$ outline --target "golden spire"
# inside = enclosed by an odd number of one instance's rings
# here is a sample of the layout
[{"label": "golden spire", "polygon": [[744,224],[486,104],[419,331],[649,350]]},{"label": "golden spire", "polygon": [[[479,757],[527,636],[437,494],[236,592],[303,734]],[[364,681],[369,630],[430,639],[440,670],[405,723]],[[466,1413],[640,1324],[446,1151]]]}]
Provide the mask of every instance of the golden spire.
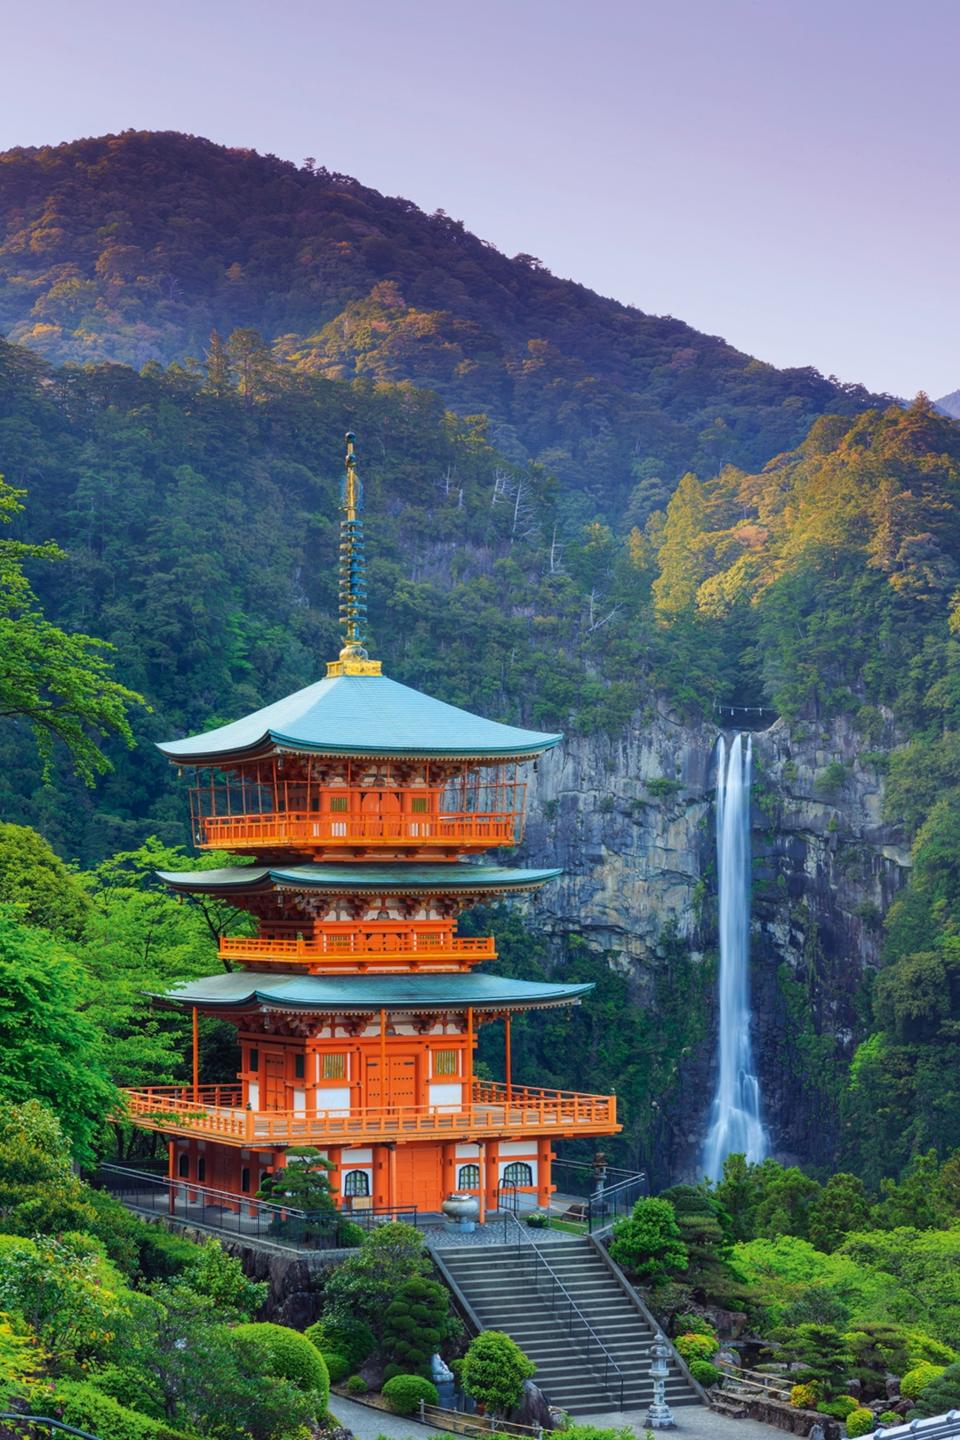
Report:
[{"label": "golden spire", "polygon": [[346,432],[345,476],[341,488],[340,556],[339,569],[339,618],[345,641],[337,661],[327,663],[327,677],[347,675],[380,675],[382,663],[369,659],[364,644],[367,613],[364,546],[362,521],[363,495],[362,483],[357,472],[354,433]]}]

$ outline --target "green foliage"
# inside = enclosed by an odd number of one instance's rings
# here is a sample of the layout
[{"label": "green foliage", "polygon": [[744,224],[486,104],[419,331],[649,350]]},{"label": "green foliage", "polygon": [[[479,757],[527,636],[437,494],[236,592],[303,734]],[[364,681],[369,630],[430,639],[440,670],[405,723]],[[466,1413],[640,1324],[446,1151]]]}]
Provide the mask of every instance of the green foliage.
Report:
[{"label": "green foliage", "polygon": [[697,1333],[687,1333],[678,1335],[675,1341],[675,1347],[683,1359],[688,1362],[695,1360],[711,1360],[719,1348],[719,1341],[713,1336]]},{"label": "green foliage", "polygon": [[78,1159],[91,1160],[95,1138],[109,1109],[117,1103],[117,1096],[106,1075],[100,1038],[82,1009],[85,993],[84,976],[78,964],[53,937],[18,921],[6,906],[0,910],[0,1098],[16,1103],[37,1099],[46,1102],[57,1115]]},{"label": "green foliage", "polygon": [[924,1361],[909,1370],[900,1377],[900,1394],[906,1398],[916,1400],[928,1384],[937,1379],[945,1372],[946,1366],[934,1364]]},{"label": "green foliage", "polygon": [[817,1405],[818,1391],[815,1385],[808,1383],[797,1383],[792,1386],[790,1392],[790,1402],[793,1407],[800,1409],[811,1409]]},{"label": "green foliage", "polygon": [[382,1394],[390,1409],[395,1413],[403,1415],[412,1415],[417,1411],[421,1400],[430,1405],[438,1405],[439,1397],[436,1387],[431,1381],[420,1375],[412,1374],[396,1374],[383,1385]]},{"label": "green foliage", "polygon": [[656,1284],[686,1270],[688,1258],[673,1207],[667,1200],[647,1198],[637,1201],[630,1216],[615,1222],[610,1248],[611,1256],[644,1284]]},{"label": "green foliage", "polygon": [[869,1398],[884,1398],[886,1375],[890,1373],[901,1375],[910,1368],[910,1337],[902,1327],[885,1322],[862,1323],[843,1335],[853,1357],[852,1374],[861,1382],[862,1393]]},{"label": "green foliage", "polygon": [[32,1402],[32,1413],[50,1414],[51,1407],[65,1423],[114,1440],[188,1440],[182,1431],[120,1403],[97,1387],[94,1381],[61,1379],[57,1383],[53,1395],[37,1395]]},{"label": "green foliage", "polygon": [[842,1391],[842,1386],[850,1378],[854,1361],[847,1339],[835,1328],[828,1325],[806,1323],[778,1332],[779,1349],[778,1358],[784,1356],[791,1361],[801,1383],[814,1387],[819,1397],[830,1398]]},{"label": "green foliage", "polygon": [[227,1254],[217,1240],[209,1240],[199,1248],[185,1270],[182,1281],[198,1294],[211,1299],[221,1311],[232,1311],[242,1318],[249,1319],[264,1305],[269,1288],[267,1282],[256,1282],[248,1279],[239,1260]]},{"label": "green foliage", "polygon": [[519,1404],[523,1394],[524,1383],[534,1375],[536,1367],[509,1336],[499,1331],[490,1330],[482,1332],[471,1341],[461,1367],[461,1382],[466,1392],[493,1414],[502,1416]]},{"label": "green foliage", "polygon": [[288,1380],[301,1391],[309,1394],[314,1402],[318,1416],[325,1411],[329,1393],[329,1378],[323,1357],[313,1344],[301,1333],[285,1326],[265,1322],[243,1324],[235,1328],[233,1335],[238,1341],[250,1341],[263,1346],[267,1357],[267,1372],[276,1378]]},{"label": "green foliage", "polygon": [[331,1197],[329,1178],[331,1163],[313,1146],[290,1146],[286,1152],[284,1166],[264,1177],[257,1192],[258,1198],[271,1201],[276,1204],[286,1203],[311,1215],[335,1215],[336,1208]]},{"label": "green foliage", "polygon": [[309,1327],[304,1333],[320,1351],[332,1350],[346,1357],[354,1371],[358,1369],[373,1352],[377,1344],[376,1336],[367,1324],[355,1316],[347,1314],[327,1315]]},{"label": "green foliage", "polygon": [[845,1420],[848,1415],[860,1408],[860,1403],[855,1397],[848,1395],[841,1395],[832,1400],[819,1403],[816,1407],[818,1412],[839,1420]]},{"label": "green foliage", "polygon": [[339,1321],[347,1317],[359,1319],[378,1337],[383,1336],[387,1309],[405,1282],[427,1275],[430,1265],[422,1237],[416,1228],[401,1222],[380,1227],[367,1234],[360,1249],[335,1269],[325,1287],[323,1324],[330,1318]]},{"label": "green foliage", "polygon": [[57,855],[45,839],[29,827],[0,822],[0,905],[9,906],[12,912],[26,923],[47,930],[64,942],[79,941],[83,935],[92,907],[83,887],[76,875]]},{"label": "green foliage", "polygon": [[718,1383],[721,1377],[721,1370],[709,1361],[701,1358],[692,1358],[688,1363],[688,1367],[693,1378],[703,1386],[708,1387]]},{"label": "green foliage", "polygon": [[916,1409],[921,1418],[941,1414],[952,1409],[960,1408],[960,1363],[955,1363],[946,1367],[940,1375],[931,1379],[921,1390],[916,1403]]},{"label": "green foliage", "polygon": [[349,1377],[346,1383],[346,1388],[349,1393],[353,1395],[360,1395],[368,1393],[369,1387],[366,1381],[359,1374],[354,1374]]},{"label": "green foliage", "polygon": [[737,1303],[743,1295],[742,1279],[730,1261],[732,1225],[731,1218],[716,1195],[701,1186],[682,1185],[662,1191],[659,1199],[672,1205],[688,1260],[683,1280],[695,1293],[709,1297],[716,1303],[728,1305]]},{"label": "green foliage", "polygon": [[673,1330],[675,1335],[696,1335],[707,1336],[718,1342],[718,1334],[714,1325],[703,1316],[692,1312],[688,1312],[676,1316],[673,1322]]},{"label": "green foliage", "polygon": [[324,1350],[320,1352],[325,1363],[331,1384],[337,1384],[350,1374],[351,1366],[346,1357],[336,1352]]},{"label": "green foliage", "polygon": [[449,1306],[449,1294],[444,1286],[422,1276],[415,1276],[402,1285],[387,1308],[383,1325],[382,1345],[390,1373],[408,1374],[421,1373],[429,1378],[430,1357],[439,1350],[445,1337]]},{"label": "green foliage", "polygon": [[0,1236],[0,1311],[20,1316],[42,1345],[54,1370],[64,1373],[104,1354],[117,1330],[125,1323],[130,1312],[123,1282],[92,1239],[67,1235],[62,1238],[38,1237],[35,1241],[20,1237]]},{"label": "green foliage", "polygon": [[887,1410],[880,1413],[876,1420],[880,1425],[889,1426],[897,1425],[901,1423],[902,1417],[895,1411]]},{"label": "green foliage", "polygon": [[44,1357],[34,1337],[21,1322],[11,1323],[10,1317],[0,1311],[0,1403],[6,1409],[14,1399],[23,1399],[29,1394],[30,1386],[41,1366]]},{"label": "green foliage", "polygon": [[849,1437],[857,1437],[872,1434],[876,1427],[876,1420],[872,1411],[863,1407],[858,1407],[846,1416],[846,1432]]}]

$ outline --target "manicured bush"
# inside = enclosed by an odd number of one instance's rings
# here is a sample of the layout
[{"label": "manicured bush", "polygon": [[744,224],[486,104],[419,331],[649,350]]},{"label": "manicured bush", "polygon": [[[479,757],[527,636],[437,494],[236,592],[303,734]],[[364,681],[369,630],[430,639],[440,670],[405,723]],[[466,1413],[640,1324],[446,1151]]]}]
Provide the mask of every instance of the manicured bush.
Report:
[{"label": "manicured bush", "polygon": [[676,1350],[688,1364],[693,1360],[700,1360],[709,1361],[717,1353],[719,1346],[717,1337],[693,1332],[679,1335],[674,1342]]},{"label": "manicured bush", "polygon": [[863,1407],[859,1407],[848,1414],[846,1421],[846,1432],[849,1437],[859,1437],[872,1434],[876,1427],[876,1421],[872,1411]]},{"label": "manicured bush", "polygon": [[689,1362],[688,1367],[693,1378],[704,1387],[708,1387],[718,1383],[721,1377],[721,1372],[719,1368],[707,1360],[694,1358]]},{"label": "manicured bush", "polygon": [[816,1407],[818,1412],[838,1420],[845,1420],[848,1415],[860,1407],[860,1402],[852,1396],[840,1396],[831,1400],[820,1402]]},{"label": "manicured bush", "polygon": [[944,1413],[955,1408],[960,1408],[960,1363],[954,1363],[944,1369],[941,1375],[932,1379],[922,1390],[917,1400],[917,1410],[922,1418]]},{"label": "manicured bush", "polygon": [[351,1365],[346,1357],[333,1351],[320,1351],[326,1366],[331,1384],[337,1384],[351,1373]]},{"label": "manicured bush", "polygon": [[902,1376],[900,1383],[900,1394],[906,1398],[916,1400],[925,1387],[944,1373],[946,1366],[939,1365],[926,1362],[922,1362]]},{"label": "manicured bush", "polygon": [[535,1373],[535,1366],[508,1335],[495,1330],[481,1332],[472,1340],[462,1363],[461,1376],[463,1388],[495,1416],[505,1414],[519,1403],[522,1397],[524,1382]]},{"label": "manicured bush", "polygon": [[801,1409],[812,1409],[817,1405],[818,1393],[815,1385],[803,1383],[793,1385],[790,1392],[790,1402],[793,1407]]},{"label": "manicured bush", "polygon": [[540,1229],[549,1228],[550,1218],[548,1214],[540,1211],[532,1211],[526,1215],[526,1223],[528,1227]]},{"label": "manicured bush", "polygon": [[345,1387],[350,1394],[357,1395],[362,1395],[368,1393],[369,1387],[365,1379],[360,1374],[354,1374],[349,1377]]},{"label": "manicured bush", "polygon": [[888,1410],[881,1413],[878,1418],[878,1423],[887,1426],[896,1425],[902,1423],[902,1417],[898,1415],[896,1411]]},{"label": "manicured bush", "polygon": [[383,1331],[383,1352],[388,1361],[386,1378],[401,1374],[422,1374],[429,1379],[431,1356],[439,1350],[444,1339],[449,1312],[449,1294],[444,1286],[423,1276],[417,1276],[403,1284],[386,1310]]},{"label": "manicured bush", "polygon": [[337,1230],[337,1243],[342,1248],[359,1248],[363,1243],[366,1231],[354,1221],[344,1220],[339,1223]]},{"label": "manicured bush", "polygon": [[669,1201],[656,1198],[645,1198],[637,1201],[630,1216],[615,1222],[610,1248],[610,1256],[645,1284],[657,1284],[687,1269],[688,1256],[674,1210]]},{"label": "manicured bush", "polygon": [[291,1328],[271,1323],[250,1323],[235,1327],[232,1333],[237,1340],[247,1340],[262,1345],[268,1358],[269,1373],[279,1378],[288,1380],[300,1390],[314,1397],[317,1414],[326,1410],[329,1396],[329,1375],[322,1355],[305,1335]]},{"label": "manicured bush", "polygon": [[151,1418],[121,1404],[110,1396],[101,1392],[89,1381],[57,1380],[54,1398],[48,1393],[32,1398],[32,1408],[35,1414],[51,1414],[51,1409],[68,1424],[114,1440],[187,1440],[187,1436],[163,1422]]},{"label": "manicured bush", "polygon": [[377,1343],[373,1332],[363,1320],[349,1315],[330,1315],[322,1318],[304,1332],[309,1340],[321,1351],[333,1351],[346,1357],[352,1370],[357,1370],[374,1351]]},{"label": "manicured bush", "polygon": [[437,1405],[439,1401],[438,1391],[432,1382],[419,1375],[401,1374],[393,1377],[384,1384],[382,1394],[390,1409],[395,1413],[402,1415],[411,1415],[417,1411],[421,1400],[428,1404]]},{"label": "manicured bush", "polygon": [[715,1327],[704,1317],[693,1312],[689,1312],[675,1317],[672,1327],[675,1335],[685,1335],[690,1334],[707,1335],[713,1338],[719,1346],[719,1338]]}]

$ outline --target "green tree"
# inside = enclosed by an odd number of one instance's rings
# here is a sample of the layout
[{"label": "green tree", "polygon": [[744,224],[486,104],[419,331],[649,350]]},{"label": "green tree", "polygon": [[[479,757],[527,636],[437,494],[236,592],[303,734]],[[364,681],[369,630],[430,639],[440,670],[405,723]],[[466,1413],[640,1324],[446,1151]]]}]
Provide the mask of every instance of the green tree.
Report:
[{"label": "green tree", "polygon": [[75,942],[81,939],[91,912],[91,904],[77,875],[63,862],[44,838],[29,827],[0,822],[0,903],[14,907],[25,922],[49,931],[64,941]]},{"label": "green tree", "polygon": [[425,1277],[418,1276],[405,1282],[387,1308],[383,1332],[383,1351],[388,1360],[386,1375],[420,1373],[430,1380],[430,1364],[432,1355],[440,1351],[449,1329],[449,1295],[444,1286]]},{"label": "green tree", "polygon": [[351,1316],[364,1321],[379,1339],[383,1335],[386,1312],[395,1295],[407,1281],[429,1274],[430,1263],[421,1234],[415,1227],[399,1222],[381,1227],[365,1236],[361,1248],[336,1268],[327,1282],[324,1294],[324,1319]]},{"label": "green tree", "polygon": [[673,1207],[666,1199],[646,1198],[636,1202],[631,1215],[615,1223],[610,1248],[612,1257],[645,1284],[653,1285],[683,1272],[687,1267],[689,1259]]},{"label": "green tree", "polygon": [[17,1104],[37,1097],[51,1107],[70,1139],[76,1159],[88,1162],[93,1158],[96,1137],[110,1109],[119,1101],[106,1073],[101,1039],[83,1011],[85,980],[79,965],[52,936],[17,921],[6,908],[0,908],[0,1097]]},{"label": "green tree", "polygon": [[830,1399],[846,1391],[853,1370],[854,1360],[848,1341],[836,1328],[828,1325],[801,1324],[779,1336],[782,1349],[778,1354],[786,1353],[796,1367],[798,1381],[815,1385],[821,1399]]},{"label": "green tree", "polygon": [[807,1210],[806,1223],[809,1239],[816,1249],[829,1252],[835,1250],[847,1233],[869,1228],[872,1211],[871,1203],[861,1178],[841,1171],[830,1177]]},{"label": "green tree", "polygon": [[509,1336],[496,1330],[481,1331],[471,1342],[461,1365],[461,1380],[466,1391],[492,1414],[501,1417],[520,1404],[523,1394],[524,1383],[535,1374],[536,1367]]},{"label": "green tree", "polygon": [[[129,707],[142,703],[142,697],[113,679],[107,653],[111,647],[82,633],[67,633],[45,619],[23,571],[24,562],[35,560],[53,561],[63,559],[63,552],[53,544],[36,545],[0,538],[0,717],[26,720],[32,728],[47,774],[51,768],[55,740],[63,743],[78,774],[89,784],[111,767],[98,742],[114,733],[132,747],[134,741],[128,718]],[[9,523],[22,512],[21,491],[14,490],[0,478],[0,522]]]}]

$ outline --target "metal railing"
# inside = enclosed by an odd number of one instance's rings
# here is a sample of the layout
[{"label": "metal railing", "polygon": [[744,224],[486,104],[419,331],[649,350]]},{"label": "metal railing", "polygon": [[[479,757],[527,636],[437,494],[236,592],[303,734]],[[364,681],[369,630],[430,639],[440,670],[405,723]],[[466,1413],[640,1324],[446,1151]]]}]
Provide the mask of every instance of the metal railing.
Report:
[{"label": "metal railing", "polygon": [[403,1139],[499,1136],[504,1133],[576,1132],[603,1135],[617,1132],[616,1097],[476,1081],[467,1104],[371,1107],[351,1111],[255,1110],[243,1108],[241,1090],[234,1086],[165,1086],[124,1090],[129,1120],[141,1127],[166,1133],[211,1136],[232,1144],[272,1142],[287,1143],[314,1139],[334,1144],[363,1138],[370,1141]]},{"label": "metal railing", "polygon": [[346,1213],[310,1212],[197,1183],[105,1163],[98,1168],[96,1183],[136,1211],[172,1218],[253,1241],[262,1240],[294,1249],[323,1250],[341,1248],[349,1234],[344,1227],[349,1223],[368,1231],[387,1221],[398,1220],[418,1226],[418,1207],[376,1207]]},{"label": "metal railing", "polygon": [[517,1227],[517,1259],[524,1267],[532,1266],[534,1287],[540,1296],[549,1300],[553,1314],[582,1347],[590,1363],[602,1380],[603,1387],[622,1411],[624,1404],[625,1375],[595,1329],[570,1294],[538,1244],[535,1235],[511,1209],[504,1213],[509,1215]]},{"label": "metal railing", "polygon": [[582,1202],[575,1201],[572,1207],[577,1213],[569,1217],[584,1221],[588,1234],[601,1233],[612,1225],[616,1219],[629,1215],[638,1199],[646,1197],[649,1193],[649,1182],[645,1171],[635,1172],[605,1165],[599,1167],[596,1161],[576,1161],[557,1159],[553,1161],[552,1174],[561,1192],[568,1183],[574,1196],[577,1192],[576,1187],[580,1187],[584,1197]]}]

